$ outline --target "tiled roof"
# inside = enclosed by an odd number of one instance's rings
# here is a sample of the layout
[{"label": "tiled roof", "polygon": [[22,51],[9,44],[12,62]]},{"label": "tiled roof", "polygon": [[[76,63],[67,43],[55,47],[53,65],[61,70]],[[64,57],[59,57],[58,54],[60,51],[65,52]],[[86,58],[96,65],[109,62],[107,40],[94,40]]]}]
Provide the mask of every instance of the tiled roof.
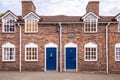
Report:
[{"label": "tiled roof", "polygon": [[[38,16],[41,18],[40,22],[83,22],[83,21],[82,17],[84,16],[67,16],[63,15],[60,15],[56,16]],[[99,22],[111,22],[116,21],[115,16],[98,16],[100,17]],[[18,17],[18,21],[21,22],[25,21],[22,19],[24,17],[20,16],[16,16]],[[8,12],[7,10],[6,14]],[[3,16],[5,14],[4,12]],[[15,15],[15,14],[14,13],[14,15]],[[1,21],[1,20],[0,19],[0,21]]]},{"label": "tiled roof", "polygon": [[81,20],[81,16],[68,16],[60,15],[58,16],[39,16],[43,19],[40,21],[47,22],[79,22]]}]

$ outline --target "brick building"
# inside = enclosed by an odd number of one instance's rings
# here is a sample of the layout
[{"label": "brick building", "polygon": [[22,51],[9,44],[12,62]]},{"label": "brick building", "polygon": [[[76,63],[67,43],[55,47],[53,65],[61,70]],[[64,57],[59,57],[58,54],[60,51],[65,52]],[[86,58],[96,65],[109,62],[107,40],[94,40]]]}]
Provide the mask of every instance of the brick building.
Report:
[{"label": "brick building", "polygon": [[86,8],[86,14],[82,16],[62,16],[64,15],[56,16],[41,16],[37,15],[36,10],[36,8],[32,0],[22,0],[22,14],[21,16],[17,16],[9,10],[3,14],[0,18],[0,67],[0,71],[62,71],[91,71],[109,73],[120,73],[120,14],[113,16],[103,16],[99,15],[99,1],[89,1],[89,2]]}]

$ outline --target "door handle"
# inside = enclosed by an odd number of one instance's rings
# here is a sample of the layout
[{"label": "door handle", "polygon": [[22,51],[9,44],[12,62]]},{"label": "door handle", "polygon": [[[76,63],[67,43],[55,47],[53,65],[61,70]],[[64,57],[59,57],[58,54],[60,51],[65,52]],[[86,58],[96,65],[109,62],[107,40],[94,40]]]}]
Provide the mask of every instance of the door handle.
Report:
[{"label": "door handle", "polygon": [[53,55],[54,54],[50,53],[50,59],[53,59]]}]

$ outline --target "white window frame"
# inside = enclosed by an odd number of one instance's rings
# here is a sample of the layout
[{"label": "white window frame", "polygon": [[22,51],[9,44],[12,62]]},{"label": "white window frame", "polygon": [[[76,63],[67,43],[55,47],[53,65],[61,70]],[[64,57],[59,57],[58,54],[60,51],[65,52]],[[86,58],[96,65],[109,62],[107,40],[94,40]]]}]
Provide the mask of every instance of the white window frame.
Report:
[{"label": "white window frame", "polygon": [[[30,44],[26,44],[25,47],[25,61],[38,61],[38,45],[34,43],[28,43]],[[31,58],[31,60],[27,60],[26,56],[27,57],[26,49],[28,48],[37,48],[37,59],[32,60]]]},{"label": "white window frame", "polygon": [[[98,59],[98,48],[97,44],[93,43],[94,42],[90,42],[84,45],[84,61],[97,61]],[[86,59],[86,48],[96,48],[96,59],[91,59],[93,60],[89,59],[91,60]]]},{"label": "white window frame", "polygon": [[[25,19],[25,33],[37,33],[38,31],[38,20],[36,19]],[[31,29],[31,31],[27,31],[27,26],[28,28],[27,23],[30,23],[30,25],[33,21],[35,26],[34,27],[34,28],[37,27],[37,29],[36,31],[32,31]],[[31,28],[33,27],[32,25]],[[37,23],[37,26],[36,25]]]},{"label": "white window frame", "polygon": [[[16,30],[16,24],[15,26],[16,19],[2,19],[2,32],[5,33],[14,33]],[[5,24],[8,20],[9,22],[10,20],[14,20],[15,21],[10,24],[10,21],[9,24],[6,25],[9,25],[9,31],[5,31]],[[14,25],[14,31],[10,31],[10,26],[13,25]]]},{"label": "white window frame", "polygon": [[[84,32],[87,33],[96,33],[98,30],[98,19],[85,19],[84,22]],[[96,24],[95,29],[96,27],[96,31],[92,31],[91,28],[92,30],[92,23],[95,23]],[[87,27],[91,27],[90,28],[90,31],[86,31],[86,27]],[[89,25],[87,26],[85,25],[88,23],[90,23],[90,26]]]},{"label": "white window frame", "polygon": [[[120,50],[120,43],[116,43],[115,46],[115,61],[119,61],[120,61],[120,58],[119,60],[116,58],[117,54],[117,52],[116,48],[119,48]],[[119,50],[118,52],[120,52]],[[120,55],[119,54],[119,56],[120,56]]]},{"label": "white window frame", "polygon": [[[16,56],[15,51],[15,45],[8,42],[8,43],[2,45],[2,61],[15,61],[15,54]],[[4,51],[5,53],[4,48],[14,48],[14,56],[13,54],[14,59],[12,60],[5,60],[4,57]]]}]

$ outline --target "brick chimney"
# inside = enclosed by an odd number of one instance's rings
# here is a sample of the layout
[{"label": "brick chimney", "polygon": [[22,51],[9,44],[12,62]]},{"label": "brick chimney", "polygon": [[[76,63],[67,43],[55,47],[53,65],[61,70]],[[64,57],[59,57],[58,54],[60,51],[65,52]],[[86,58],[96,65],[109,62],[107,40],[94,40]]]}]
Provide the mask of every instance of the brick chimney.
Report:
[{"label": "brick chimney", "polygon": [[90,0],[88,3],[87,7],[86,8],[86,13],[92,12],[99,16],[99,1],[97,0]]},{"label": "brick chimney", "polygon": [[31,1],[33,0],[22,0],[22,16],[24,16],[30,12],[32,12],[30,11],[36,12],[36,8],[33,2]]}]

